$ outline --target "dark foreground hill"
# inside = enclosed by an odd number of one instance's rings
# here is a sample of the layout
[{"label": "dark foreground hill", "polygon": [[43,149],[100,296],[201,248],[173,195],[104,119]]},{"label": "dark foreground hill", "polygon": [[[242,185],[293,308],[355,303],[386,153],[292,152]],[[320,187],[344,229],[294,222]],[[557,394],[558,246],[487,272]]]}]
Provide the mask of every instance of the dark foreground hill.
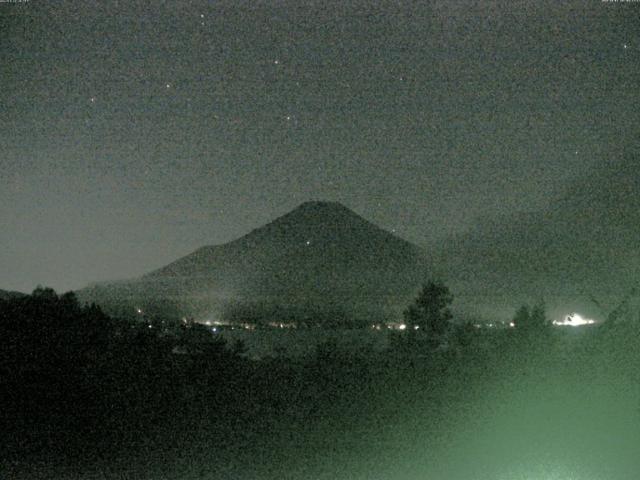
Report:
[{"label": "dark foreground hill", "polygon": [[553,316],[577,310],[601,318],[618,304],[640,282],[640,156],[637,151],[628,151],[624,156],[603,161],[580,180],[567,188],[565,192],[545,210],[482,221],[472,231],[451,241],[439,255],[439,263],[445,271],[460,305],[466,303],[468,311],[474,309],[489,313],[511,314],[520,301],[545,300]]},{"label": "dark foreground hill", "polygon": [[37,289],[32,295],[0,304],[0,376],[3,388],[0,398],[0,478],[14,480],[121,479],[383,480],[445,479],[449,480],[574,479],[637,480],[640,433],[638,426],[640,332],[637,325],[621,324],[578,331],[555,329],[534,336],[515,329],[473,329],[463,336],[455,336],[447,349],[425,350],[420,343],[395,342],[382,352],[330,342],[319,343],[314,354],[302,360],[283,356],[249,360],[202,325],[181,325],[168,335],[141,323],[107,318],[98,308],[80,306],[72,293],[59,296],[50,289]]},{"label": "dark foreground hill", "polygon": [[396,315],[407,303],[427,273],[427,263],[424,252],[416,246],[374,225],[339,203],[323,202],[307,202],[288,213],[234,241],[221,245],[203,247],[168,265],[139,278],[128,281],[96,285],[79,292],[82,299],[96,302],[111,310],[115,307],[131,308],[137,305],[170,302],[177,311],[212,318],[231,316],[249,317],[272,316],[275,312],[283,319],[310,321],[355,318],[368,321],[374,318]]}]

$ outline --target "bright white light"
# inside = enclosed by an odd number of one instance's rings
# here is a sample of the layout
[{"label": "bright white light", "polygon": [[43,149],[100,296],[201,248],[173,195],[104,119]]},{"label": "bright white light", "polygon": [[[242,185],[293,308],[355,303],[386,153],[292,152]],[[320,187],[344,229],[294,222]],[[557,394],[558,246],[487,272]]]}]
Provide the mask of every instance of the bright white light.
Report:
[{"label": "bright white light", "polygon": [[398,326],[399,330],[405,330],[406,328],[406,324],[402,324]]},{"label": "bright white light", "polygon": [[583,318],[580,314],[574,312],[574,313],[567,315],[563,320],[557,321],[559,320],[553,321],[553,324],[557,326],[570,326],[574,327],[593,324],[596,322],[591,319],[587,319]]}]

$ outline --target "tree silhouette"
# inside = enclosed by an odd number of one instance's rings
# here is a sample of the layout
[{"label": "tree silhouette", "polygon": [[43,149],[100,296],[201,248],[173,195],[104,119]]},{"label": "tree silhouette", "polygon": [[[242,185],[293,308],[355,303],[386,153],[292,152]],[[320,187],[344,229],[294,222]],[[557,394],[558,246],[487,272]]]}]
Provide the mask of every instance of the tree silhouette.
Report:
[{"label": "tree silhouette", "polygon": [[405,310],[404,315],[405,324],[410,332],[421,331],[426,335],[429,342],[432,346],[436,346],[443,338],[449,330],[452,317],[450,306],[454,298],[446,285],[440,281],[435,281],[431,280],[425,284],[414,302]]},{"label": "tree silhouette", "polygon": [[546,330],[549,325],[549,322],[546,316],[545,310],[545,306],[543,302],[540,302],[531,308],[526,304],[519,307],[513,319],[514,326],[518,331],[525,332],[540,332]]},{"label": "tree silhouette", "polygon": [[520,307],[517,310],[512,321],[515,327],[519,329],[526,329],[530,323],[530,317],[531,315],[529,305],[525,304]]}]

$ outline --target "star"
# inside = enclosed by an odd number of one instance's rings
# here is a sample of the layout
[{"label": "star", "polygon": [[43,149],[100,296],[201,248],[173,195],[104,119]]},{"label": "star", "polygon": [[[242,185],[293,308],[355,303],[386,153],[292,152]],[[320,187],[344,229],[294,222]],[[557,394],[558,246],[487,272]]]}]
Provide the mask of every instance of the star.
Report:
[{"label": "star", "polygon": [[280,62],[277,58],[275,61],[274,59],[274,64],[277,65],[281,64],[280,63]]},{"label": "star", "polygon": [[171,84],[169,83],[167,83],[166,86],[167,89],[171,88]]},{"label": "star", "polygon": [[90,100],[91,103],[95,103],[96,101],[96,97],[91,97]]},{"label": "star", "polygon": [[626,44],[623,44],[623,47],[625,50],[628,49],[628,44],[624,43]]}]

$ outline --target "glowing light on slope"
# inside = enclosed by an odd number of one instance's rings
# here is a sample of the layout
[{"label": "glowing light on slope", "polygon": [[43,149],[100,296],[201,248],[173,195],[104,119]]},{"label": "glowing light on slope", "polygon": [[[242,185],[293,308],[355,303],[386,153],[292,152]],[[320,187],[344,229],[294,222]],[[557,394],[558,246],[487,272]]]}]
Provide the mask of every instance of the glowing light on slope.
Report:
[{"label": "glowing light on slope", "polygon": [[553,321],[553,324],[559,326],[570,326],[574,327],[594,324],[595,320],[583,318],[580,314],[576,313],[568,314],[563,320],[557,321],[559,320]]}]

